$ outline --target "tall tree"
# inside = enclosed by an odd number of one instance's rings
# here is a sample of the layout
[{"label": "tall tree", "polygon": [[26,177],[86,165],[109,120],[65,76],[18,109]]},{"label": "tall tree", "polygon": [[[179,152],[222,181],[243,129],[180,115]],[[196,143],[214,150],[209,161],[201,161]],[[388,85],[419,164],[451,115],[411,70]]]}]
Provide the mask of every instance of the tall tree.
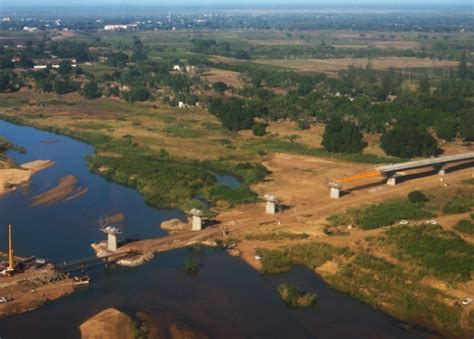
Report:
[{"label": "tall tree", "polygon": [[381,141],[381,145],[384,151],[389,155],[406,158],[410,158],[419,156],[423,156],[425,157],[434,155],[438,152],[437,142],[429,132],[424,127],[411,123],[403,123],[383,134]]},{"label": "tall tree", "polygon": [[366,144],[364,143],[362,134],[359,128],[353,124],[348,122],[344,122],[338,119],[334,119],[326,125],[322,143],[323,147],[330,152],[341,153],[356,153],[362,151]]}]

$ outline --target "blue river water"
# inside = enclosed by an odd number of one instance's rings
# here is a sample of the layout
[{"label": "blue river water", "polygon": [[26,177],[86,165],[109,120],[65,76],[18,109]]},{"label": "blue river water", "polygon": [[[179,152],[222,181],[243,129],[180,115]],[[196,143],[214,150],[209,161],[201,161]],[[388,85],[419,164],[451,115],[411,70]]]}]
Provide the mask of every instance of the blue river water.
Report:
[{"label": "blue river water", "polygon": [[[132,315],[137,312],[145,312],[155,321],[169,313],[212,338],[407,338],[427,337],[426,333],[409,328],[387,315],[330,288],[312,272],[299,267],[286,274],[266,276],[255,271],[238,258],[229,257],[223,250],[203,248],[199,249],[183,249],[161,254],[147,264],[136,268],[111,267],[94,271],[92,284],[68,297],[52,302],[32,312],[0,319],[0,339],[25,338],[80,338],[79,325],[93,315],[109,307],[114,307]],[[27,154],[9,153],[18,164],[38,159],[55,160],[55,165],[36,174],[28,188],[22,189],[0,198],[0,250],[6,251],[7,224],[12,224],[14,231],[14,247],[17,255],[25,257],[35,255],[59,262],[94,255],[89,244],[104,238],[97,223],[101,216],[122,212],[125,216],[125,238],[146,238],[164,235],[159,225],[163,220],[185,217],[180,210],[151,208],[145,204],[141,195],[134,190],[108,181],[88,171],[84,157],[95,153],[91,146],[66,137],[0,121],[0,135],[27,149]],[[32,197],[55,186],[60,178],[73,174],[78,180],[78,186],[87,186],[88,192],[79,198],[49,206],[28,207]],[[293,310],[286,307],[276,294],[276,287],[283,282],[292,282],[307,290],[318,293],[319,301],[314,307],[304,310]],[[197,276],[189,276],[182,271],[183,261],[188,256],[197,257],[201,267]],[[220,183],[238,186],[238,181],[231,177],[217,177]]]}]

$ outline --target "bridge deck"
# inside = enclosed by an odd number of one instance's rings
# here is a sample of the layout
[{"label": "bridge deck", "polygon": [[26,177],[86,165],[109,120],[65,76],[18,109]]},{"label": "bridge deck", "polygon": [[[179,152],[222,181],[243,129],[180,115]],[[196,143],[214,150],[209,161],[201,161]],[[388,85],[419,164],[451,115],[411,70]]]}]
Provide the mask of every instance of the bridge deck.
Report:
[{"label": "bridge deck", "polygon": [[382,173],[380,174],[395,172],[403,170],[415,169],[419,168],[445,164],[448,163],[462,161],[470,160],[474,160],[474,152],[463,154],[426,159],[401,163],[377,167],[376,169]]}]

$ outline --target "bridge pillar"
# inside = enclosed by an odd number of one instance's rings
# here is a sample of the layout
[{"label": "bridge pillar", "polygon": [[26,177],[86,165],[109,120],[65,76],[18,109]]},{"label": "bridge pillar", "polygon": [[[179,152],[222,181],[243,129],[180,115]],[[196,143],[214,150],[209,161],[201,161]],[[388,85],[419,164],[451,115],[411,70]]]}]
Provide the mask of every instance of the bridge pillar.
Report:
[{"label": "bridge pillar", "polygon": [[114,252],[117,250],[117,235],[112,233],[108,233],[107,248],[109,251]]},{"label": "bridge pillar", "polygon": [[391,176],[393,177],[389,177],[386,182],[387,186],[388,185],[394,186],[397,185],[397,177],[395,176]]},{"label": "bridge pillar", "polygon": [[278,197],[272,194],[265,194],[264,198],[266,202],[266,213],[269,214],[275,214],[277,210],[278,202],[279,201]]},{"label": "bridge pillar", "polygon": [[202,220],[201,216],[193,215],[192,218],[192,231],[198,231],[202,230]]},{"label": "bridge pillar", "polygon": [[340,184],[332,183],[330,185],[330,197],[334,199],[338,199],[340,198],[340,194],[341,186]]}]

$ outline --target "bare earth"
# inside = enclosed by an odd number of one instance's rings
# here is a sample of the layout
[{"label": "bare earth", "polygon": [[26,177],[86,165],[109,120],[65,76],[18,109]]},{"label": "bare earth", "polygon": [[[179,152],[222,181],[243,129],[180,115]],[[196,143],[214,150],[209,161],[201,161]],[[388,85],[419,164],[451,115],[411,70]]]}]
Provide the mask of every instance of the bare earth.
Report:
[{"label": "bare earth", "polygon": [[51,264],[39,269],[29,269],[23,273],[18,273],[11,277],[0,277],[0,296],[14,299],[7,303],[0,304],[0,318],[10,315],[26,312],[35,309],[48,302],[62,297],[72,293],[75,287],[74,280],[67,278],[52,281],[57,278],[58,274]]},{"label": "bare earth", "polygon": [[84,194],[88,191],[87,187],[75,187],[77,183],[77,179],[73,176],[66,176],[59,180],[59,182],[57,186],[51,189],[32,198],[32,202],[30,206],[49,205],[63,201],[67,200],[71,200],[80,196]]},{"label": "bare earth", "polygon": [[387,70],[392,67],[397,69],[412,68],[439,68],[444,69],[457,67],[457,63],[453,61],[424,59],[412,57],[381,57],[372,59],[362,58],[345,58],[323,59],[295,59],[285,60],[281,59],[273,60],[260,60],[256,62],[260,63],[292,68],[293,69],[304,72],[321,72],[330,75],[336,75],[337,72],[350,66],[360,66],[365,67],[369,62],[373,69],[378,70]]},{"label": "bare earth", "polygon": [[28,183],[30,180],[32,175],[36,173],[41,170],[54,165],[54,161],[48,160],[37,160],[35,161],[29,162],[22,165],[18,168],[0,169],[0,196],[9,192],[16,189],[16,185],[17,186]]},{"label": "bare earth", "polygon": [[113,308],[109,308],[92,317],[82,324],[80,325],[81,337],[83,339],[133,339],[134,337],[130,330],[131,319],[128,315]]}]

